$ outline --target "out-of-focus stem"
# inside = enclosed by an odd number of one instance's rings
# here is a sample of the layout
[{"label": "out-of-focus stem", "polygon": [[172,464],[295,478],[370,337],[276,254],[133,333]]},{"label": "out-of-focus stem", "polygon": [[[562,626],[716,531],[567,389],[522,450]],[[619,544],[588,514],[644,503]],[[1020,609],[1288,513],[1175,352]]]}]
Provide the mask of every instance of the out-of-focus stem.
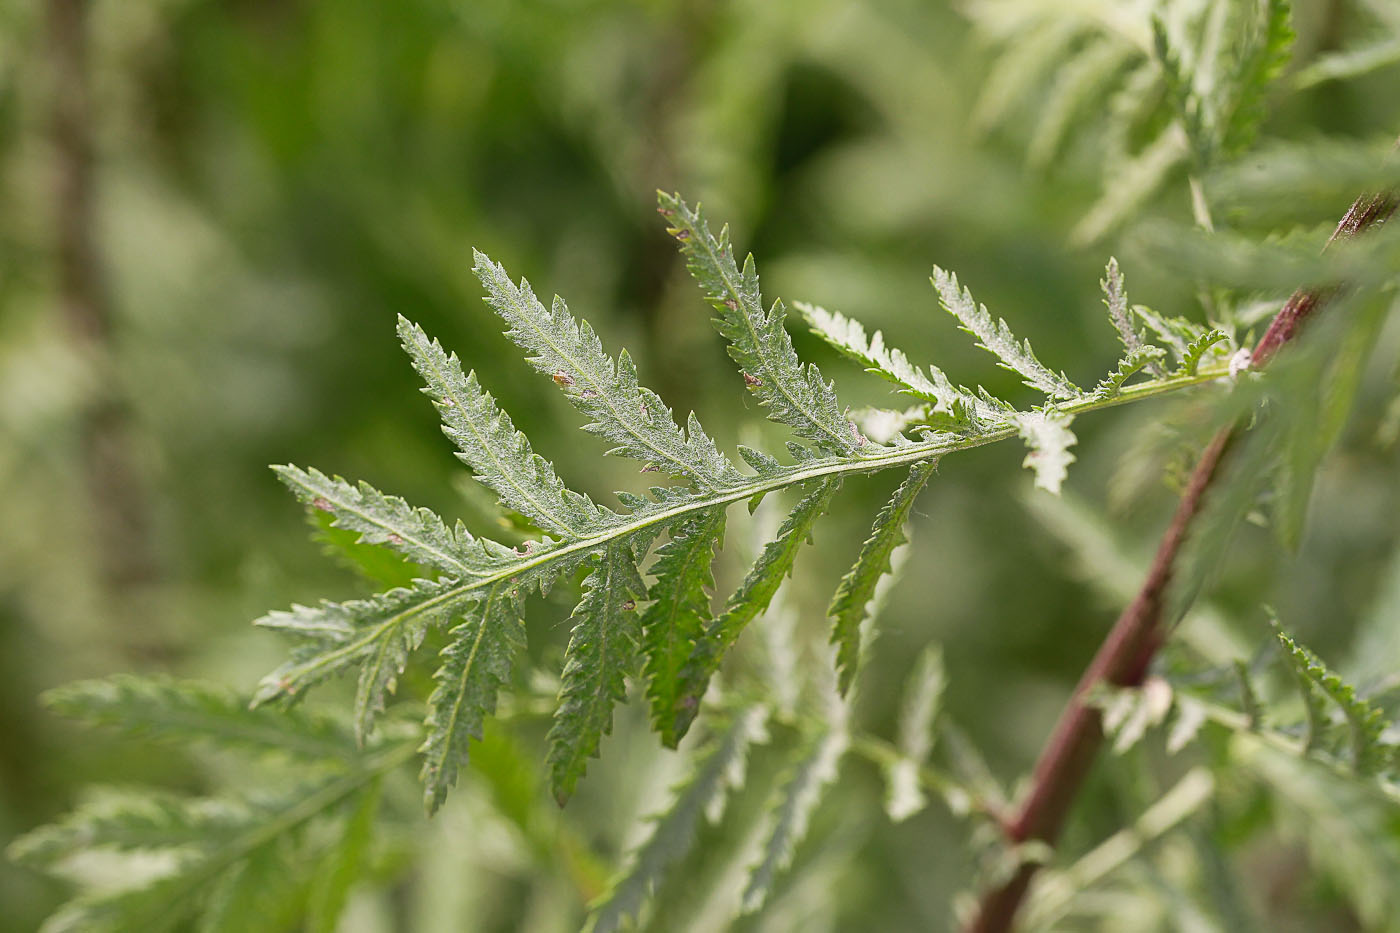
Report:
[{"label": "out-of-focus stem", "polygon": [[80,425],[82,457],[100,573],[106,586],[117,587],[150,579],[154,570],[146,501],[133,460],[128,411],[116,389],[111,364],[112,315],[96,238],[97,217],[94,148],[94,108],[92,103],[87,26],[90,4],[82,0],[47,0],[47,31],[52,71],[51,124],[55,169],[54,246],[59,311],[77,348],[96,371],[97,395],[91,400]]},{"label": "out-of-focus stem", "polygon": [[[1163,623],[1163,600],[1184,541],[1239,431],[1236,425],[1221,430],[1202,453],[1140,590],[1118,619],[1087,668],[1037,762],[1028,794],[1012,818],[1005,822],[1007,841],[1016,844],[1032,841],[1054,844],[1103,742],[1101,710],[1090,701],[1097,685],[1138,686],[1166,635]],[[1039,865],[1030,861],[1022,863],[1009,880],[985,892],[967,928],[968,933],[1001,933],[1011,929]],[[1289,298],[1253,351],[1252,367],[1264,366],[1295,335],[1302,322],[1321,307],[1336,290],[1299,290]],[[1398,205],[1394,194],[1385,193],[1359,197],[1339,224],[1331,240],[1353,236],[1389,218]]]}]

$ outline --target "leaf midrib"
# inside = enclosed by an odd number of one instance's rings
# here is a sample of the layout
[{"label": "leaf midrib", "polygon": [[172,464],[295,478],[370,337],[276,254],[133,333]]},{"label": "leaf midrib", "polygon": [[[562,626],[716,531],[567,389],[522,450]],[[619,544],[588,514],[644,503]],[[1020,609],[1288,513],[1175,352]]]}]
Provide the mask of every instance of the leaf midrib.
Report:
[{"label": "leaf midrib", "polygon": [[[999,426],[993,431],[968,437],[940,438],[899,447],[885,447],[858,458],[830,457],[814,460],[766,477],[753,477],[751,482],[656,510],[547,550],[538,551],[515,564],[448,588],[422,604],[404,610],[365,631],[363,636],[304,666],[308,671],[321,669],[320,661],[355,655],[413,613],[429,611],[441,603],[503,580],[526,575],[568,555],[593,552],[620,538],[722,504],[726,505],[824,477],[873,472],[990,444],[1018,436],[1016,427]],[[1088,396],[1058,406],[1058,410],[1069,415],[1112,407],[1213,381],[1227,374],[1229,368],[1223,365],[1128,387],[1111,399],[1099,399]]]}]

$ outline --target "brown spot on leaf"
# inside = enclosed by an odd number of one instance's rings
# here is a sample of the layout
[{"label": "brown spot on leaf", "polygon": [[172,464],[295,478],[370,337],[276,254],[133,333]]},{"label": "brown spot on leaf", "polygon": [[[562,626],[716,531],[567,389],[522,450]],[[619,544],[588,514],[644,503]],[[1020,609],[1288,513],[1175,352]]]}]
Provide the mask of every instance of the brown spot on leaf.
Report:
[{"label": "brown spot on leaf", "polygon": [[315,508],[321,511],[329,512],[332,511],[332,505],[325,497],[318,496],[313,499],[311,504]]},{"label": "brown spot on leaf", "polygon": [[575,379],[567,373],[561,370],[554,373],[552,378],[555,383],[562,386],[569,387],[576,385]]},{"label": "brown spot on leaf", "polygon": [[746,386],[755,387],[761,385],[762,383],[761,379],[749,373],[745,372],[744,371],[743,376]]},{"label": "brown spot on leaf", "polygon": [[633,611],[636,607],[636,602],[632,599],[627,599],[622,605],[623,611]]},{"label": "brown spot on leaf", "polygon": [[736,301],[732,298],[724,299],[724,303],[727,308],[732,311],[737,311],[738,305]]}]

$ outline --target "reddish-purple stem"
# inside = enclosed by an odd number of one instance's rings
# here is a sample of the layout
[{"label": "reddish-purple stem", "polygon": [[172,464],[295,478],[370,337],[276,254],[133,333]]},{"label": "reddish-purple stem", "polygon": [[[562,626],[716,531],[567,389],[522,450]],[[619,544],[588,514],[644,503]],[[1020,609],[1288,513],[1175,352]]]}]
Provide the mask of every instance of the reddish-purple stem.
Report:
[{"label": "reddish-purple stem", "polygon": [[[1221,429],[1202,453],[1139,592],[1121,614],[1081,678],[1035,766],[1029,793],[1014,814],[1003,822],[1004,832],[1012,844],[1034,840],[1054,844],[1104,739],[1100,709],[1091,702],[1091,692],[1101,683],[1123,686],[1139,686],[1166,634],[1162,622],[1163,598],[1170,583],[1180,550],[1224,459],[1238,434],[1236,426]],[[1002,933],[1011,929],[1039,865],[1028,860],[1004,883],[985,892],[966,933]],[[1335,293],[1335,288],[1296,291],[1282,307],[1253,351],[1251,367],[1260,368],[1297,334],[1300,325]],[[1329,241],[1350,237],[1389,218],[1398,205],[1393,194],[1358,197]]]}]

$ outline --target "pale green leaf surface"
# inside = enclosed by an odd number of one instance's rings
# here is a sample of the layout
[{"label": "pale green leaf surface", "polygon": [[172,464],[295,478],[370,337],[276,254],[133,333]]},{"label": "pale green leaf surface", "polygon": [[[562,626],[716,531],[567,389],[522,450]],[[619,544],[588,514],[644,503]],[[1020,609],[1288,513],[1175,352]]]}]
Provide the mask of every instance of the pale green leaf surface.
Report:
[{"label": "pale green leaf surface", "polygon": [[681,672],[682,685],[678,695],[675,736],[683,736],[694,719],[710,680],[726,652],[749,622],[765,610],[784,579],[791,571],[800,548],[808,539],[815,521],[826,511],[840,481],[827,479],[815,484],[782,524],[775,539],[767,544],[739,587],[730,598],[724,612],[712,622]]},{"label": "pale green leaf surface", "polygon": [[539,371],[551,377],[578,409],[593,420],[584,428],[614,445],[608,452],[637,459],[708,489],[720,489],[740,482],[740,476],[691,414],[686,431],[677,426],[670,411],[656,394],[638,383],[636,368],[624,349],[615,362],[602,348],[601,342],[588,323],[574,319],[561,299],[555,297],[552,309],[546,311],[524,279],[516,286],[502,267],[476,251],[474,270],[488,290],[488,302],[511,327],[505,334],[530,355],[527,360]]},{"label": "pale green leaf surface", "polygon": [[457,576],[487,574],[503,566],[502,547],[478,541],[461,524],[452,530],[434,513],[427,509],[410,507],[402,498],[385,495],[364,482],[354,486],[338,477],[330,478],[314,469],[306,470],[290,465],[272,467],[278,476],[304,504],[332,515],[332,527],[358,532],[363,542],[389,546],[411,560]]},{"label": "pale green leaf surface", "polygon": [[813,332],[838,351],[864,366],[866,370],[902,387],[901,391],[932,404],[934,411],[943,413],[954,424],[966,423],[968,412],[994,416],[997,412],[970,392],[953,386],[943,372],[935,366],[929,366],[927,375],[918,367],[912,364],[901,350],[886,345],[882,333],[878,331],[868,336],[859,322],[818,306],[798,302],[793,305],[806,319]]},{"label": "pale green leaf surface", "polygon": [[653,722],[665,744],[674,748],[680,738],[674,729],[678,720],[682,671],[711,622],[710,599],[707,590],[714,587],[712,564],[715,548],[721,544],[725,525],[724,507],[715,507],[692,518],[676,527],[669,542],[659,548],[651,572],[657,577],[648,594],[650,601],[642,616],[642,645],[648,698]]},{"label": "pale green leaf surface", "polygon": [[497,493],[502,503],[549,532],[574,538],[607,522],[611,514],[585,496],[566,487],[548,461],[534,453],[529,442],[479,384],[474,372],[465,375],[455,354],[447,354],[436,341],[430,340],[421,328],[400,317],[399,337],[426,385],[423,391],[431,397],[442,418],[444,433],[457,445],[460,458],[471,468],[476,479]]},{"label": "pale green leaf surface", "polygon": [[467,757],[469,739],[481,740],[485,718],[495,712],[497,692],[509,683],[513,659],[524,649],[526,637],[516,586],[505,579],[494,584],[481,601],[469,609],[465,621],[450,631],[448,643],[441,652],[443,663],[434,676],[436,685],[428,701],[425,738],[420,750],[423,756],[421,778],[425,786],[424,801],[430,815],[440,807]]},{"label": "pale green leaf surface", "polygon": [[1052,372],[1037,359],[1028,341],[1018,341],[1005,321],[993,318],[984,305],[977,305],[968,289],[961,287],[955,274],[935,266],[932,278],[943,308],[956,317],[964,330],[978,339],[979,345],[997,357],[1003,367],[1021,375],[1028,386],[1038,389],[1052,399],[1067,400],[1076,398],[1083,394],[1065,375]]},{"label": "pale green leaf surface", "polygon": [[1336,704],[1346,718],[1351,736],[1351,763],[1359,774],[1372,774],[1388,763],[1392,755],[1392,748],[1382,744],[1382,736],[1387,726],[1383,711],[1358,696],[1354,687],[1328,668],[1316,655],[1280,630],[1276,636],[1286,652],[1290,665],[1298,676],[1305,678]]},{"label": "pale green leaf surface", "polygon": [[409,654],[421,641],[430,626],[442,626],[459,616],[483,594],[448,581],[418,581],[413,587],[396,589],[366,599],[337,603],[323,603],[318,607],[295,606],[289,611],[277,611],[257,620],[257,624],[301,637],[306,641],[294,652],[292,660],[265,677],[254,694],[255,705],[294,696],[331,675],[356,665],[362,667],[355,704],[356,733],[362,738],[367,735],[377,714],[383,710],[385,693],[393,688]]},{"label": "pale green leaf surface", "polygon": [[614,705],[626,697],[625,679],[636,672],[642,630],[635,600],[646,593],[638,572],[631,542],[625,540],[611,544],[593,563],[584,584],[584,595],[571,616],[571,637],[565,656],[558,708],[548,736],[550,787],[561,807],[571,796],[591,757],[596,757],[602,736],[611,732]]},{"label": "pale green leaf surface", "polygon": [[875,518],[870,535],[863,544],[856,562],[839,584],[828,609],[828,615],[832,621],[831,641],[837,648],[836,664],[839,674],[839,689],[843,695],[848,692],[854,680],[860,660],[861,624],[867,616],[866,607],[874,597],[877,583],[891,569],[890,557],[895,548],[906,541],[905,526],[918,495],[935,470],[938,463],[931,460],[914,465],[909,474]]},{"label": "pale green leaf surface", "polygon": [[1017,413],[1016,420],[1020,435],[1026,443],[1029,451],[1022,465],[1033,470],[1036,486],[1058,495],[1068,472],[1068,465],[1076,460],[1068,448],[1076,443],[1076,437],[1070,429],[1073,417],[1053,411]]},{"label": "pale green leaf surface", "polygon": [[770,418],[791,427],[799,436],[815,443],[822,451],[851,456],[861,447],[861,440],[844,416],[832,386],[824,381],[817,367],[800,362],[784,326],[785,313],[781,300],[765,313],[752,256],[747,258],[741,271],[736,265],[727,226],[715,238],[699,208],[693,209],[678,197],[658,192],[661,214],[666,218],[691,271],[720,316],[714,320],[718,330],[729,342],[729,353],[742,369],[746,384],[765,407]]}]

